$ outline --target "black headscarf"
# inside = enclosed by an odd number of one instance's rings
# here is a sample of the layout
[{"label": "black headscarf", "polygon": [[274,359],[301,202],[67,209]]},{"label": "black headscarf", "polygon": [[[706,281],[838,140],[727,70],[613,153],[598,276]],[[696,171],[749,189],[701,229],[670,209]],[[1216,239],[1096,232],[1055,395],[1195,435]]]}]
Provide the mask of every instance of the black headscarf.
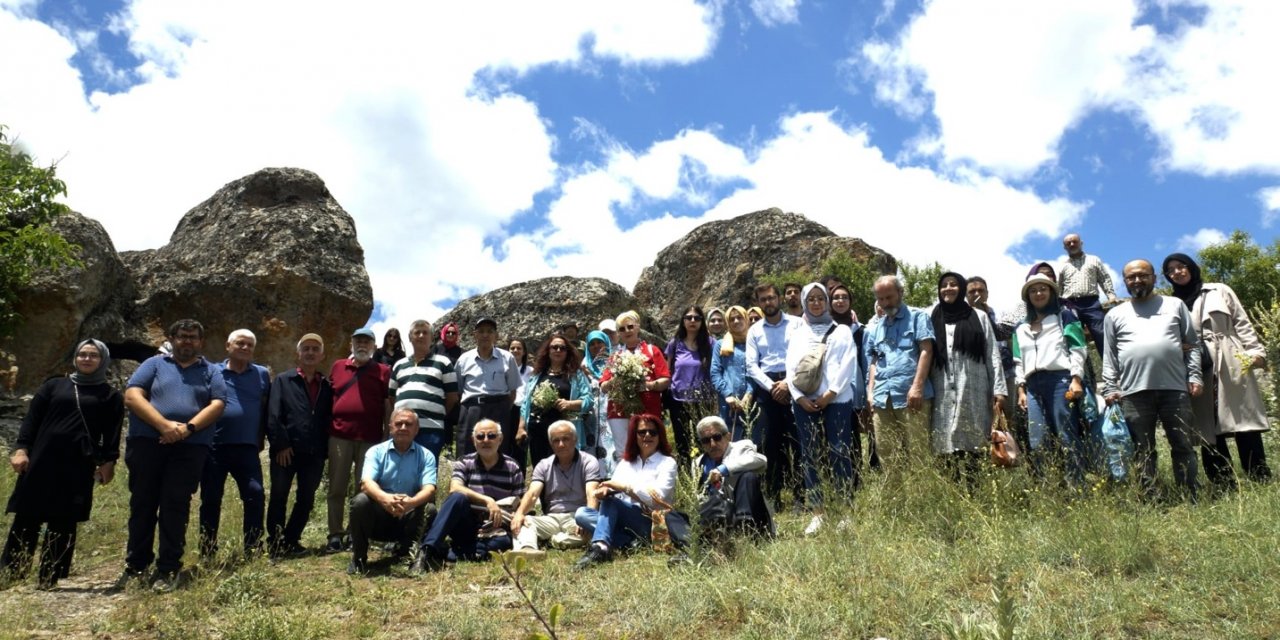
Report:
[{"label": "black headscarf", "polygon": [[1055,280],[1057,279],[1056,270],[1050,262],[1042,261],[1033,265],[1025,277],[1029,278],[1033,275],[1037,274],[1042,266],[1048,267],[1050,273],[1049,277]]},{"label": "black headscarf", "polygon": [[[853,315],[853,310],[851,306],[848,310],[842,313],[839,313],[833,310],[830,311],[833,320],[838,323],[847,326],[852,326],[854,322]],[[842,290],[847,294],[852,295],[847,287],[843,285],[838,285],[830,289],[829,297],[833,297],[837,291]]]},{"label": "black headscarf", "polygon": [[975,361],[982,361],[986,351],[985,336],[978,316],[966,301],[964,293],[964,284],[968,281],[961,275],[954,272],[948,272],[941,275],[938,281],[939,291],[944,280],[949,277],[957,279],[961,286],[961,290],[955,301],[950,303],[944,302],[940,293],[938,297],[939,303],[933,308],[932,317],[935,335],[935,345],[933,357],[934,366],[940,368],[945,367],[947,358],[946,324],[955,324],[954,339],[954,351],[967,356]]},{"label": "black headscarf", "polygon": [[[1163,261],[1161,270],[1165,278],[1171,285],[1175,296],[1183,301],[1188,309],[1192,308],[1196,300],[1201,294],[1203,286],[1200,267],[1192,258],[1182,253],[1173,253],[1166,257]],[[1169,263],[1175,260],[1187,265],[1191,277],[1186,285],[1178,285],[1169,279],[1168,272]]]}]

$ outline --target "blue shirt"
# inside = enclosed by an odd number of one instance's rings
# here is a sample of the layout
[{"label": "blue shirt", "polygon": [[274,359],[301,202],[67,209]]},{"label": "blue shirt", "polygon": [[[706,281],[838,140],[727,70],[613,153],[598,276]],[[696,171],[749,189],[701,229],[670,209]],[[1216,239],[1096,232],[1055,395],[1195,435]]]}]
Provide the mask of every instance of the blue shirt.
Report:
[{"label": "blue shirt", "polygon": [[732,355],[721,355],[720,349],[723,341],[716,341],[711,364],[710,376],[712,383],[722,400],[729,397],[734,397],[741,399],[749,389],[747,382],[745,362],[746,352],[745,344],[734,343]]},{"label": "blue shirt", "polygon": [[410,444],[410,448],[403,454],[396,450],[393,440],[387,440],[370,447],[366,453],[360,480],[371,480],[380,486],[383,491],[394,494],[416,495],[424,486],[437,484],[437,464],[435,456],[423,446],[414,442]]},{"label": "blue shirt", "polygon": [[[920,355],[920,344],[926,340],[933,341],[934,335],[931,318],[925,312],[902,305],[900,312],[893,318],[882,318],[876,323],[867,339],[868,358],[873,359],[876,367],[873,394],[873,405],[878,408],[886,408],[891,401],[894,408],[906,408],[907,394],[915,378]],[[924,380],[923,397],[931,400],[934,394],[931,383],[926,375]]]},{"label": "blue shirt", "polygon": [[745,365],[748,378],[766,390],[772,388],[773,382],[766,374],[771,373],[784,373],[786,369],[786,359],[789,329],[794,322],[803,322],[800,318],[783,313],[781,320],[776,324],[770,324],[767,318],[763,319],[750,327],[746,339]]},{"label": "blue shirt", "polygon": [[262,427],[263,415],[263,402],[266,398],[270,388],[270,378],[268,370],[263,366],[251,363],[243,373],[237,373],[229,368],[229,360],[217,365],[225,382],[227,393],[226,404],[223,412],[216,425],[214,440],[215,444],[257,444]]},{"label": "blue shirt", "polygon": [[[189,421],[214,400],[227,401],[226,386],[219,367],[200,356],[193,364],[183,368],[169,355],[156,355],[144,361],[128,381],[127,387],[139,387],[146,393],[151,404],[165,419],[184,423]],[[153,427],[130,412],[128,437],[142,437],[159,439],[159,434]],[[201,429],[187,438],[183,442],[208,446],[212,445],[215,431],[212,425],[199,425]]]}]

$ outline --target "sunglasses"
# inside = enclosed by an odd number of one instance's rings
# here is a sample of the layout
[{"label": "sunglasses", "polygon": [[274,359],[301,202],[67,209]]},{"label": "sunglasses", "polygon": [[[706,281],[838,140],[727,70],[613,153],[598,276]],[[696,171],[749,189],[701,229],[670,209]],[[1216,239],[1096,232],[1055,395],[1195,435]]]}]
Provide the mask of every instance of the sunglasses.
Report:
[{"label": "sunglasses", "polygon": [[704,320],[702,316],[694,315],[695,314],[684,315],[683,319],[686,321],[700,321]]},{"label": "sunglasses", "polygon": [[564,351],[568,348],[564,345],[550,345],[549,348],[550,351]]},{"label": "sunglasses", "polygon": [[636,432],[637,436],[642,437],[657,437],[659,431],[652,429],[638,429]]},{"label": "sunglasses", "polygon": [[639,326],[635,324],[629,324],[621,327],[622,330],[629,331],[636,330]]},{"label": "sunglasses", "polygon": [[719,442],[723,440],[724,436],[723,434],[716,434],[705,437],[699,438],[699,442],[703,445],[708,445],[714,442]]},{"label": "sunglasses", "polygon": [[492,440],[496,440],[502,436],[498,433],[494,432],[487,432],[485,433],[475,433],[474,438],[478,441]]}]

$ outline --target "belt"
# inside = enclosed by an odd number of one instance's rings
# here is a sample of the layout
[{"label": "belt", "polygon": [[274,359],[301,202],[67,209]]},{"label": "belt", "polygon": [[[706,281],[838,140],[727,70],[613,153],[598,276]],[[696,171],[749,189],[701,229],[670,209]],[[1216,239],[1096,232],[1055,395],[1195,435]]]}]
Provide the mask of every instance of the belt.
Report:
[{"label": "belt", "polygon": [[786,374],[785,370],[780,372],[765,372],[765,375],[771,380],[776,382],[786,379]]},{"label": "belt", "polygon": [[510,396],[503,394],[501,395],[483,395],[470,398],[462,402],[462,406],[476,406],[496,403],[510,400]]}]

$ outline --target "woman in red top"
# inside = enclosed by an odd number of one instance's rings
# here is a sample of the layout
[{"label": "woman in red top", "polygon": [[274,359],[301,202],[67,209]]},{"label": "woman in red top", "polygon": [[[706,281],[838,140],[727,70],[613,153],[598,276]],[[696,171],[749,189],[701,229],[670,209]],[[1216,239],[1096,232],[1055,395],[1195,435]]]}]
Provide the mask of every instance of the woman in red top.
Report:
[{"label": "woman in red top", "polygon": [[[640,316],[635,310],[628,310],[616,318],[619,346],[618,353],[630,352],[639,354],[645,359],[648,372],[644,384],[644,391],[641,396],[642,410],[635,412],[661,416],[662,412],[661,394],[670,385],[670,374],[667,362],[661,349],[642,340],[640,336]],[[619,404],[610,399],[608,406],[608,418],[615,445],[615,456],[626,450],[626,445],[630,416],[624,412]],[[613,385],[613,371],[610,365],[601,376],[601,388],[607,394]]]}]

